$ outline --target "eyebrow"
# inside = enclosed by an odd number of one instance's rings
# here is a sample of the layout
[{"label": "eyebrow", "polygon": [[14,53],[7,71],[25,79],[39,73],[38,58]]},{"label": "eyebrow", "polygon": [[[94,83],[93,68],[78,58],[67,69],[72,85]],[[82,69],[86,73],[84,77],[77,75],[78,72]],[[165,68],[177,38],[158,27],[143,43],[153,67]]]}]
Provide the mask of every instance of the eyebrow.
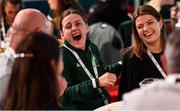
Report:
[{"label": "eyebrow", "polygon": [[[155,21],[153,19],[150,19],[145,22],[146,24],[146,22]],[[139,24],[135,25],[137,26],[143,24],[141,23]]]},{"label": "eyebrow", "polygon": [[[81,21],[81,20],[75,20],[73,23],[82,22]],[[69,23],[69,21],[66,23],[65,23],[64,27],[65,26],[70,23],[72,23],[71,21]]]}]

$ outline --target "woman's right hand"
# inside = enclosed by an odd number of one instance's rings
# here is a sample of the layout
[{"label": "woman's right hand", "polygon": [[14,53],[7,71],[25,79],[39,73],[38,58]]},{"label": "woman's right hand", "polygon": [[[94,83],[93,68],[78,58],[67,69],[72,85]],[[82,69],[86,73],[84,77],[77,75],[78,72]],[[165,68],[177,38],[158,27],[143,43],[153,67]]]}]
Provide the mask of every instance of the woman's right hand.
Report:
[{"label": "woman's right hand", "polygon": [[117,79],[116,74],[108,72],[106,73],[100,77],[99,78],[99,83],[100,87],[107,87],[105,86],[109,87],[112,86],[116,83]]}]

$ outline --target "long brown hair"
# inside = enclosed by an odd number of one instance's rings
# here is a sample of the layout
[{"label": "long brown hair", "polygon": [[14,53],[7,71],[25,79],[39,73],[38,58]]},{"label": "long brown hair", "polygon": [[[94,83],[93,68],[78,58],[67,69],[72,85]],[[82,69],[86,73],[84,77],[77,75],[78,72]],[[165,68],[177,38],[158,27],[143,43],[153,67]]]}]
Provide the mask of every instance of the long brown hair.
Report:
[{"label": "long brown hair", "polygon": [[[142,15],[147,14],[151,15],[158,21],[162,20],[163,21],[163,19],[159,12],[155,11],[157,10],[152,7],[153,6],[147,5],[142,5],[144,6],[140,6],[138,9],[137,8],[133,14],[133,21],[132,25],[133,37],[132,44],[130,48],[131,52],[131,58],[134,55],[138,57],[140,57],[143,53],[146,48],[145,44],[144,43],[141,38],[140,38],[136,28],[136,22],[135,22],[137,18],[138,17]],[[161,32],[161,46],[164,50],[165,44],[166,35],[164,22],[163,22],[163,26]]]},{"label": "long brown hair", "polygon": [[[51,61],[52,59],[58,62],[60,57],[59,45],[57,41],[52,37],[48,35],[41,32],[34,32],[27,36],[20,44],[17,48],[16,51],[17,54],[16,57],[13,67],[7,91],[4,102],[4,109],[12,110],[13,109],[19,110],[24,109],[22,110],[29,109],[48,109],[49,106],[48,106],[51,102],[57,104],[55,105],[61,106],[58,102],[58,96],[59,96],[57,83],[58,83],[57,79],[57,75],[54,70],[52,66]],[[24,54],[24,56],[19,55],[20,56],[17,56],[18,54]]]}]

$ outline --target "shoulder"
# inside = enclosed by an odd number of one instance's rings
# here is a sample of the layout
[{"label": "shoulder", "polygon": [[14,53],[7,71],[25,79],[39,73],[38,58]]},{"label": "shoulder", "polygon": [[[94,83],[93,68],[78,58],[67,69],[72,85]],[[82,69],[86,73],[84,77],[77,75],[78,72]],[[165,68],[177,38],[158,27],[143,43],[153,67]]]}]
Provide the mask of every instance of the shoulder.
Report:
[{"label": "shoulder", "polygon": [[126,71],[128,72],[135,73],[139,73],[135,71],[139,71],[141,72],[145,69],[142,69],[142,67],[146,68],[145,67],[149,68],[148,67],[144,65],[148,63],[146,62],[149,62],[147,57],[144,55],[143,55],[139,57],[138,57],[134,54],[131,53],[132,49],[125,49],[127,50],[123,51],[122,62],[123,60],[123,67],[125,67],[121,69],[126,72]]},{"label": "shoulder", "polygon": [[122,52],[124,59],[126,59],[130,60],[128,59],[133,60],[138,60],[143,61],[145,59],[146,61],[147,57],[147,54],[144,50],[140,56],[137,56],[133,51],[133,47],[129,47],[124,49],[123,48]]},{"label": "shoulder", "polygon": [[[179,92],[177,91],[178,87],[176,87],[176,91],[174,88],[173,90],[173,85],[168,84],[165,80],[161,80],[156,82],[155,82],[150,85],[143,88],[136,89],[130,92],[123,95],[124,107],[126,109],[133,108],[137,109],[150,108],[166,108],[164,107],[171,108],[169,107],[174,108],[178,105],[179,107],[179,103],[176,103],[180,101],[178,97],[179,97]],[[165,97],[168,101],[164,101]],[[158,103],[159,104],[154,104],[154,103]]]},{"label": "shoulder", "polygon": [[98,49],[96,45],[94,43],[90,42],[89,45],[91,48]]},{"label": "shoulder", "polygon": [[53,17],[51,12],[50,10],[47,16],[47,19],[52,22],[53,22]]},{"label": "shoulder", "polygon": [[136,54],[132,54],[132,48],[130,47],[128,47],[122,50],[123,58],[126,59],[131,59],[137,56],[134,55]]},{"label": "shoulder", "polygon": [[99,52],[99,51],[98,47],[93,43],[91,42],[90,41],[89,46],[92,51]]},{"label": "shoulder", "polygon": [[154,88],[149,88],[143,87],[145,88],[138,88],[133,90],[129,92],[124,94],[123,96],[123,100],[126,104],[125,103],[125,107],[131,106],[135,106],[138,107],[138,105],[143,103],[144,102],[144,98],[145,96],[147,100],[149,97],[148,95],[152,95],[154,90]]},{"label": "shoulder", "polygon": [[60,49],[61,51],[62,49],[63,55],[72,55],[72,51],[71,53],[70,49],[72,50],[74,49],[69,48],[68,46],[68,48],[64,46],[61,46]]},{"label": "shoulder", "polygon": [[156,81],[150,84],[149,85],[142,88],[139,88],[135,89],[132,91],[128,93],[124,94],[123,99],[126,101],[133,101],[135,103],[140,101],[144,99],[144,97],[148,97],[146,98],[151,99],[152,96],[159,96],[157,95],[163,92],[161,91],[167,89],[167,84],[165,80],[159,80],[157,81]]},{"label": "shoulder", "polygon": [[59,47],[61,48],[59,49],[64,53],[62,54],[69,53],[70,53],[70,50],[63,45]]},{"label": "shoulder", "polygon": [[1,53],[0,56],[0,78],[4,76],[6,73],[7,63],[9,59],[6,53],[4,52],[5,53]]},{"label": "shoulder", "polygon": [[[67,61],[69,61],[73,59],[73,55],[71,51],[64,46],[61,46],[60,49],[63,53],[63,60],[66,65],[66,60]],[[70,62],[67,62],[68,63]]]}]

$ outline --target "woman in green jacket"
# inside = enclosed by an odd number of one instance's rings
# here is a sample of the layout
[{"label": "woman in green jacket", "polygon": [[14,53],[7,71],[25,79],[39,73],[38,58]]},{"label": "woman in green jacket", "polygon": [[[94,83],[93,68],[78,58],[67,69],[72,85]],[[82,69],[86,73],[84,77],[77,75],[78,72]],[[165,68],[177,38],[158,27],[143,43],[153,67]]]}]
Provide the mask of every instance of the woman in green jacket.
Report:
[{"label": "woman in green jacket", "polygon": [[88,40],[87,39],[87,34],[89,31],[89,27],[87,21],[85,17],[82,13],[77,10],[71,9],[67,9],[62,15],[60,19],[60,25],[61,35],[65,40],[65,44],[61,47],[64,51],[64,70],[63,75],[67,81],[68,83],[68,87],[65,91],[62,97],[62,104],[68,109],[95,109],[106,104],[110,103],[110,97],[108,93],[104,88],[104,87],[109,86],[113,86],[117,79],[115,73],[118,73],[118,70],[120,65],[118,64],[112,65],[108,67],[104,68],[99,54],[98,48],[92,43]]}]

